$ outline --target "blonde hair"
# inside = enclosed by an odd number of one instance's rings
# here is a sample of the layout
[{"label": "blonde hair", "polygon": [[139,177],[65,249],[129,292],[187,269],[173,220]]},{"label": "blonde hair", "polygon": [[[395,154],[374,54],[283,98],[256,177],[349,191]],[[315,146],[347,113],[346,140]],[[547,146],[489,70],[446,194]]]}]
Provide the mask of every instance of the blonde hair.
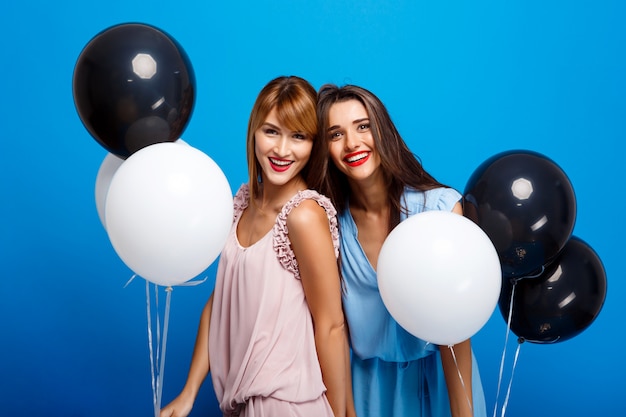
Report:
[{"label": "blonde hair", "polygon": [[[247,140],[247,155],[249,178],[249,184],[252,198],[258,197],[260,191],[259,182],[260,167],[255,154],[255,131],[264,124],[268,115],[274,108],[279,122],[292,130],[302,132],[314,141],[311,159],[319,152],[314,152],[319,146],[317,135],[318,129],[316,111],[317,94],[315,89],[308,81],[296,76],[281,76],[270,81],[260,92],[252,109],[248,123]],[[306,181],[309,174],[309,163],[302,169],[302,176]]]}]

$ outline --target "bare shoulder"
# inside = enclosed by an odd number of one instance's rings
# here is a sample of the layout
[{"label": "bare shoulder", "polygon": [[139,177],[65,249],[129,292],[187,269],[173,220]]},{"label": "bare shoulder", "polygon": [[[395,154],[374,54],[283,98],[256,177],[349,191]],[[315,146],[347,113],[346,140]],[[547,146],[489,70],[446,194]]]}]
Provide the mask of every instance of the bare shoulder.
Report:
[{"label": "bare shoulder", "polygon": [[325,209],[318,204],[314,199],[305,199],[298,206],[293,209],[287,218],[287,223],[289,227],[297,227],[311,225],[309,224],[322,221],[327,224],[327,217]]},{"label": "bare shoulder", "polygon": [[462,203],[456,202],[452,210],[452,212],[458,214],[463,215],[463,208],[461,204]]}]

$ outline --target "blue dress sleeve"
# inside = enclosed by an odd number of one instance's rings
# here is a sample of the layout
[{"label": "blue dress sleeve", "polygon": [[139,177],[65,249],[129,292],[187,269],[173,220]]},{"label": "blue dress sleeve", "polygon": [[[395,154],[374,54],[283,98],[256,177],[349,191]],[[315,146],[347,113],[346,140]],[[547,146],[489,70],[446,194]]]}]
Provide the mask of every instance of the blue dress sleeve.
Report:
[{"label": "blue dress sleeve", "polygon": [[402,202],[408,213],[401,213],[401,220],[405,220],[409,216],[426,211],[434,210],[447,211],[451,211],[456,203],[460,201],[461,195],[458,191],[452,188],[441,187],[425,191],[419,191],[408,188],[405,191]]}]

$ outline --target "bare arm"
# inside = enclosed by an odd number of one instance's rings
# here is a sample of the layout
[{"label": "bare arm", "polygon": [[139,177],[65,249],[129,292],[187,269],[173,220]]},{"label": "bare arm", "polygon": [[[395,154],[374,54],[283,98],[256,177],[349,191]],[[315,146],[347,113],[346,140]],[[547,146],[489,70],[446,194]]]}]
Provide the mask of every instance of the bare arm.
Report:
[{"label": "bare arm", "polygon": [[348,410],[354,410],[353,404],[349,403],[352,397],[349,376],[348,340],[342,307],[340,279],[327,217],[325,211],[315,201],[307,200],[292,211],[287,221],[290,241],[297,260],[307,302],[313,318],[316,348],[324,382],[327,389],[327,398],[336,417],[345,416]]},{"label": "bare arm", "polygon": [[210,369],[208,349],[208,341],[210,320],[213,300],[213,294],[204,306],[201,316],[193,352],[190,368],[185,386],[179,395],[169,404],[161,410],[160,417],[185,417],[190,413],[200,388]]},{"label": "bare arm", "polygon": [[[451,348],[447,346],[440,346],[441,358],[450,400],[451,413],[453,417],[469,417],[473,416],[472,380],[472,362],[471,343],[469,339],[453,346],[454,356],[452,354]],[[456,357],[456,362],[453,358]]]},{"label": "bare arm", "polygon": [[[451,411],[453,417],[461,417],[472,416],[473,403],[472,392],[472,360],[471,343],[469,339],[453,346],[454,357],[450,347],[446,346],[440,346],[441,357],[449,395]],[[452,210],[453,213],[463,215],[462,207],[460,203],[456,203]],[[456,356],[456,363],[454,359]]]},{"label": "bare arm", "polygon": [[345,357],[346,369],[346,398],[347,404],[346,417],[356,417],[356,411],[354,402],[352,381],[351,374],[350,358],[349,335],[349,330],[346,335]]}]

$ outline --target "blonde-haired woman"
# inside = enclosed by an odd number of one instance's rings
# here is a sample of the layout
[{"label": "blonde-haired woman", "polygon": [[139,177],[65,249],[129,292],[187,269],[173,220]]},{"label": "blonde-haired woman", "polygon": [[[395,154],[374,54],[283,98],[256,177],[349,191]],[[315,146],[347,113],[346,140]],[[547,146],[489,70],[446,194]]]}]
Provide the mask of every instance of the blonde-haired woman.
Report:
[{"label": "blonde-haired woman", "polygon": [[309,181],[324,154],[319,148],[326,145],[317,135],[316,91],[306,80],[292,76],[275,78],[263,88],[256,100],[249,120],[247,144],[249,183],[241,186],[234,198],[234,216],[232,230],[220,257],[215,288],[203,311],[188,379],[180,395],[161,411],[161,417],[188,416],[201,384],[209,371],[221,410],[225,416],[270,416],[335,417],[353,414],[349,368],[349,352],[341,300],[341,286],[337,262],[339,244],[335,209],[327,198],[308,188]]}]

